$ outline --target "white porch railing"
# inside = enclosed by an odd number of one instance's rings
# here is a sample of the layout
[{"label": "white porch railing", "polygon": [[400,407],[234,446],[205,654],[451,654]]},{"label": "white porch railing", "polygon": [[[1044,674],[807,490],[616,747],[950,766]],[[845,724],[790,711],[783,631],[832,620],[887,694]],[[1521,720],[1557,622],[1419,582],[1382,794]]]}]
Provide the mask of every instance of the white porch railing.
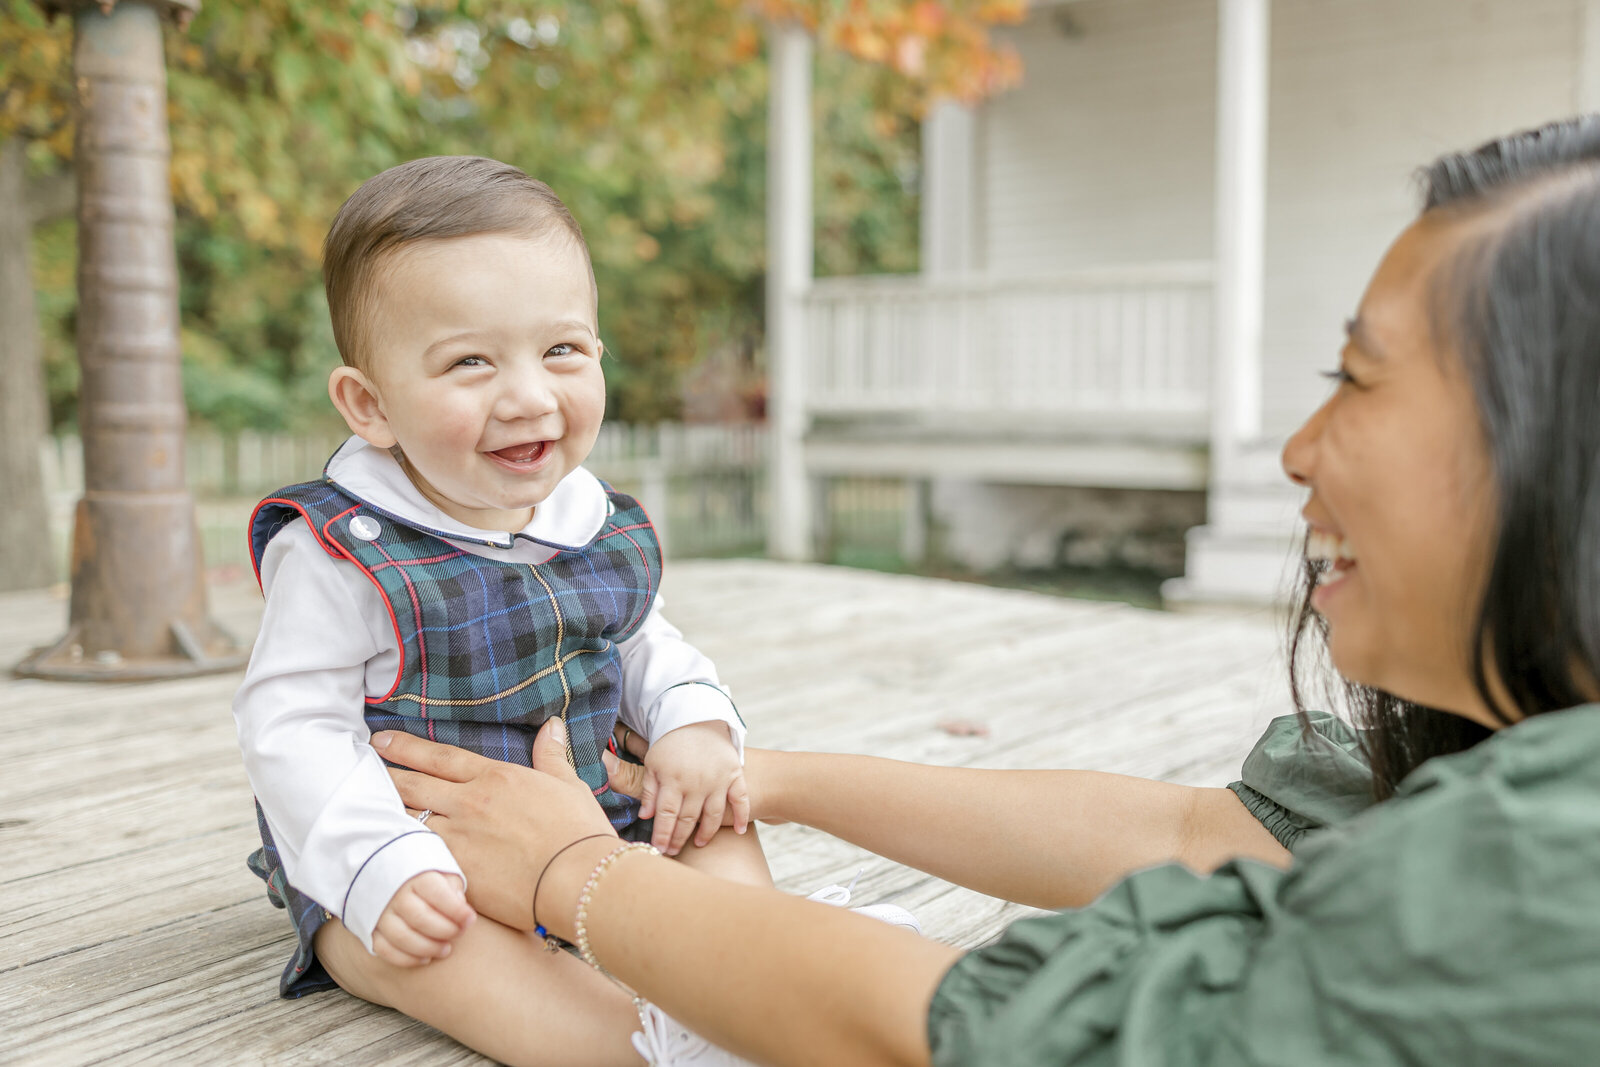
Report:
[{"label": "white porch railing", "polygon": [[914,277],[818,279],[807,296],[806,411],[821,415],[919,414],[982,415],[1202,416],[1208,410],[1212,300],[1210,264],[1186,263],[1107,269],[1052,278],[931,280]]}]

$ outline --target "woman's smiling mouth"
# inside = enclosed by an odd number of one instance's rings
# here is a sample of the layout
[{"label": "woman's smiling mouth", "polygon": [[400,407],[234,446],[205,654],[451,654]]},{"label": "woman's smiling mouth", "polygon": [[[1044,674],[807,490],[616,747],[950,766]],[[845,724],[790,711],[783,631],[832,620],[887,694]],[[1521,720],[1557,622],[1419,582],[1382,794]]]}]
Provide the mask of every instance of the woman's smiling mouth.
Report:
[{"label": "woman's smiling mouth", "polygon": [[1350,545],[1340,535],[1312,526],[1307,538],[1305,554],[1308,560],[1319,565],[1314,602],[1323,599],[1326,593],[1346,579],[1356,565],[1356,556]]}]

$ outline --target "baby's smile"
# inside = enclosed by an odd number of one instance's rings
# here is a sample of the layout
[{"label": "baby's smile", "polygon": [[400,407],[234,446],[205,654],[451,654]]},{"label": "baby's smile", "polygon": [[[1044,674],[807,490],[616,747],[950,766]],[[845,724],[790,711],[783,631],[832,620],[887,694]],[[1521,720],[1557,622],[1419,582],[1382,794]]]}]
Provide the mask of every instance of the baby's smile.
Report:
[{"label": "baby's smile", "polygon": [[484,453],[506,468],[520,472],[530,472],[542,466],[542,462],[550,453],[550,442],[541,440],[511,445]]}]

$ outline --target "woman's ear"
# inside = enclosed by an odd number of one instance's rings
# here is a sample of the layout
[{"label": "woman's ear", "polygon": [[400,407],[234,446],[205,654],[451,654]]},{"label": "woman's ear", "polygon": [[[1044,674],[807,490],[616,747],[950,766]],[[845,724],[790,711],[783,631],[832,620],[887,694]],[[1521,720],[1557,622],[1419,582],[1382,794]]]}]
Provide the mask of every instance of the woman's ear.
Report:
[{"label": "woman's ear", "polygon": [[397,442],[382,407],[381,399],[374,385],[361,371],[349,366],[340,366],[331,373],[329,383],[330,398],[352,432],[377,448],[392,448]]}]

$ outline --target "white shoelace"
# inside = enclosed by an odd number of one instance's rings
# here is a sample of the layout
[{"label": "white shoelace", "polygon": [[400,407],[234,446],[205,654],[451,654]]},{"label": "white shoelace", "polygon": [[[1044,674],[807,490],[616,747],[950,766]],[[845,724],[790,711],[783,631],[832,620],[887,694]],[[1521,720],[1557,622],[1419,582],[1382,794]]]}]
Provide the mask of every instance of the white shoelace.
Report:
[{"label": "white shoelace", "polygon": [[640,1001],[637,1008],[642,1030],[631,1037],[632,1045],[651,1067],[673,1067],[680,1063],[691,1063],[693,1058],[705,1056],[711,1047],[709,1043],[674,1020],[658,1007],[647,1001]]},{"label": "white shoelace", "polygon": [[[857,913],[918,934],[922,934],[922,927],[916,916],[904,908],[893,904],[877,904],[851,909]],[[806,899],[838,907],[846,907],[852,898],[854,888],[864,872],[864,867],[859,869],[848,886],[834,885],[826,886],[808,895]]]},{"label": "white shoelace", "polygon": [[864,872],[864,867],[859,869],[848,886],[838,885],[832,885],[826,886],[808,895],[806,899],[840,907],[847,906],[852,897],[852,892]]}]

